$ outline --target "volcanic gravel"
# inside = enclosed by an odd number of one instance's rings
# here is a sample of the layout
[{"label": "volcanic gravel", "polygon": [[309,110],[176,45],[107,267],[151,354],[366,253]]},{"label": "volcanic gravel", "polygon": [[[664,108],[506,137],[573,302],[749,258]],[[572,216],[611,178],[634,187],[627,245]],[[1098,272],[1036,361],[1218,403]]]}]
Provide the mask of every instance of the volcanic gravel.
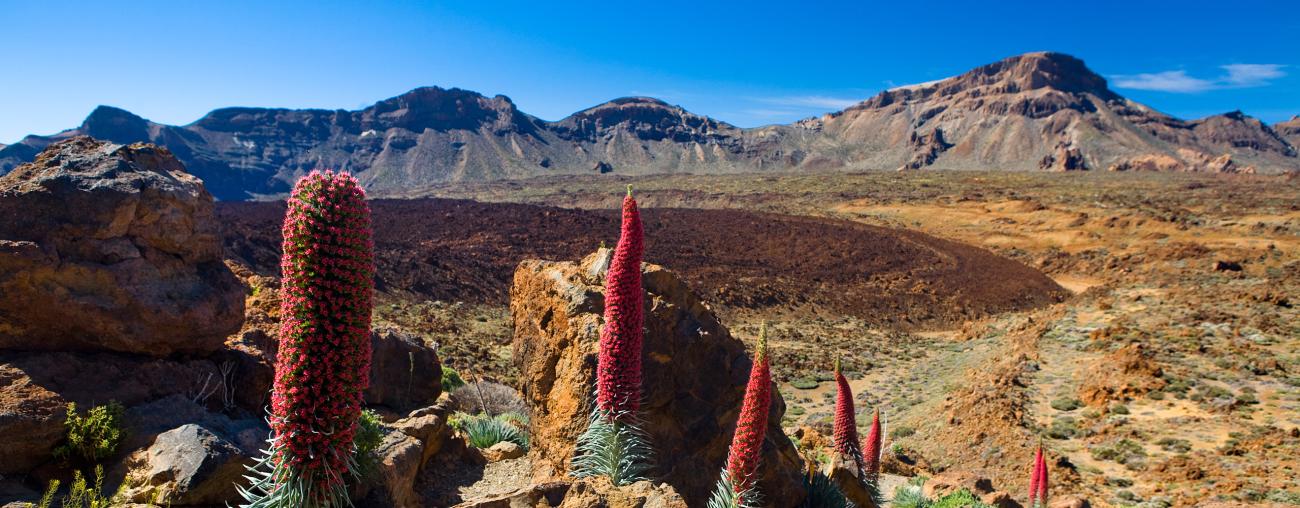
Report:
[{"label": "volcanic gravel", "polygon": [[[802,311],[822,309],[853,315],[874,324],[908,328],[942,326],[998,312],[1042,306],[1063,299],[1068,293],[1041,272],[978,248],[906,230],[888,229],[840,220],[728,210],[667,208],[642,210],[647,242],[646,260],[680,273],[706,301],[733,308]],[[617,242],[619,211],[567,209],[543,206],[442,199],[372,200],[378,290],[436,300],[505,305],[514,268],[523,259],[577,260],[604,243],[612,247]],[[227,255],[264,275],[277,275],[284,202],[222,202],[217,204]]]}]

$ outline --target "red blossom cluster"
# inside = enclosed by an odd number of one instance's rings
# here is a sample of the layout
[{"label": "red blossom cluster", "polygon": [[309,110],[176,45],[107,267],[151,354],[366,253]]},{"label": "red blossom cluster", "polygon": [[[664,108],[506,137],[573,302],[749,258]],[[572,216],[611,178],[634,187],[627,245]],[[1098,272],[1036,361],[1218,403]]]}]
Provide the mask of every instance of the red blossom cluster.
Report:
[{"label": "red blossom cluster", "polygon": [[1029,495],[1030,507],[1044,507],[1047,505],[1048,493],[1048,470],[1041,442],[1035,456],[1031,480]]},{"label": "red blossom cluster", "polygon": [[753,491],[754,483],[760,460],[763,443],[766,437],[771,399],[771,385],[770,360],[767,350],[766,333],[765,326],[760,334],[735,433],[728,454],[727,470],[736,493],[740,494]]},{"label": "red blossom cluster", "polygon": [[374,271],[370,210],[358,181],[347,173],[313,172],[298,181],[288,201],[283,230],[281,329],[272,398],[271,425],[281,446],[277,461],[298,469],[303,477],[314,478],[323,492],[327,486],[341,484],[352,448],[356,425],[363,403],[362,392],[367,386],[371,355],[369,335]]},{"label": "red blossom cluster", "polygon": [[874,411],[872,423],[866,438],[863,443],[863,466],[864,480],[871,484],[875,484],[879,480],[882,439],[879,408]]},{"label": "red blossom cluster", "polygon": [[598,363],[597,400],[600,409],[615,416],[635,415],[639,407],[641,396],[641,384],[643,328],[643,293],[641,277],[641,265],[644,246],[644,236],[638,208],[629,188],[623,203],[621,234],[608,270],[605,288],[604,326],[600,334]]},{"label": "red blossom cluster", "polygon": [[839,454],[850,457],[856,462],[855,466],[860,469],[863,467],[861,450],[856,429],[856,420],[852,392],[846,378],[842,373],[840,359],[837,357],[834,363],[834,373],[836,384],[836,395],[833,425],[833,439],[834,451]]}]

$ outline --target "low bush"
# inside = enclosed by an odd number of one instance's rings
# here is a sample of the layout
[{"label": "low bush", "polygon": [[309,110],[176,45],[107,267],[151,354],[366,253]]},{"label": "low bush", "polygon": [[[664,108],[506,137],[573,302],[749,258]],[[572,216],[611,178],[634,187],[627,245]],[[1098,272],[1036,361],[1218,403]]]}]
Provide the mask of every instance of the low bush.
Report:
[{"label": "low bush", "polygon": [[791,381],[791,386],[798,389],[807,390],[815,389],[819,386],[819,382],[813,378],[799,378]]},{"label": "low bush", "polygon": [[78,458],[89,463],[96,463],[115,454],[124,436],[122,425],[125,410],[119,403],[111,401],[108,404],[91,408],[84,416],[78,413],[75,403],[68,404],[65,425],[65,442],[54,450],[54,456],[64,460]]},{"label": "low bush", "polygon": [[[94,484],[88,483],[86,478],[79,470],[74,470],[73,477],[68,494],[64,496],[58,506],[62,508],[107,508],[125,506],[127,501],[121,491],[109,496],[103,495],[103,486],[104,474],[102,466],[95,466],[94,471]],[[61,483],[57,480],[52,480],[39,503],[35,505],[25,505],[41,508],[51,508],[54,504],[54,498]]]},{"label": "low bush", "polygon": [[442,365],[442,377],[441,381],[442,391],[449,393],[465,385],[465,382],[456,369],[446,365]]},{"label": "low bush", "polygon": [[452,391],[451,396],[454,410],[473,415],[482,413],[493,416],[509,413],[527,414],[528,408],[520,395],[515,389],[500,383],[485,381],[476,381],[464,385]]},{"label": "low bush", "polygon": [[1079,399],[1070,397],[1063,397],[1052,401],[1050,405],[1054,409],[1061,411],[1072,411],[1082,407],[1082,403]]},{"label": "low bush", "polygon": [[989,505],[984,503],[972,493],[968,490],[962,489],[946,495],[936,500],[928,506],[932,508],[993,508]]},{"label": "low bush", "polygon": [[1191,443],[1187,440],[1167,437],[1157,441],[1156,444],[1166,451],[1176,453],[1186,453],[1192,449]]},{"label": "low bush", "polygon": [[375,452],[386,434],[383,424],[378,414],[372,410],[367,409],[362,412],[358,421],[358,426],[354,439],[357,461],[363,475],[368,475],[376,470],[378,463],[378,458]]}]

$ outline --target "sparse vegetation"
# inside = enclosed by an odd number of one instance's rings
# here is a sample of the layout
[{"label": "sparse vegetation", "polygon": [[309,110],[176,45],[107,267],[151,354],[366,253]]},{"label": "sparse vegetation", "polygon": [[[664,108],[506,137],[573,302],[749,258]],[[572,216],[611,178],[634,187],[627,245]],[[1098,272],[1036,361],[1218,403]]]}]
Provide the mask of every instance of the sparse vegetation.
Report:
[{"label": "sparse vegetation", "polygon": [[1079,399],[1070,397],[1057,398],[1051,402],[1051,407],[1059,411],[1064,411],[1066,412],[1073,411],[1083,406],[1082,402]]},{"label": "sparse vegetation", "polygon": [[474,381],[458,388],[451,392],[451,397],[456,410],[469,414],[485,413],[492,416],[510,413],[528,414],[528,407],[515,389],[500,383],[485,381]]},{"label": "sparse vegetation", "polygon": [[530,445],[526,430],[521,424],[526,425],[526,417],[515,413],[507,413],[495,416],[490,416],[485,414],[471,415],[460,413],[454,420],[454,427],[465,433],[469,444],[477,448],[486,449],[498,443],[507,441],[516,444],[525,449]]},{"label": "sparse vegetation", "polygon": [[65,460],[72,459],[82,460],[88,463],[96,463],[113,455],[118,451],[118,447],[124,437],[122,426],[125,409],[115,401],[107,404],[93,407],[83,415],[78,413],[75,403],[68,403],[65,423],[65,442],[54,449],[54,456]]},{"label": "sparse vegetation", "polygon": [[386,432],[383,424],[378,414],[372,410],[367,409],[363,411],[358,419],[357,430],[354,440],[358,465],[363,475],[374,473],[378,458],[375,453],[382,441]]},{"label": "sparse vegetation", "polygon": [[442,391],[449,393],[465,385],[466,383],[462,378],[457,370],[447,365],[442,365],[442,376],[441,381]]},{"label": "sparse vegetation", "polygon": [[[86,477],[78,470],[73,470],[73,478],[67,494],[60,500],[59,508],[113,508],[127,505],[126,500],[120,491],[113,494],[107,494],[103,493],[104,473],[102,466],[95,465],[93,483],[89,483]],[[29,506],[35,506],[41,508],[51,508],[61,483],[57,480],[51,481],[38,504]]]}]

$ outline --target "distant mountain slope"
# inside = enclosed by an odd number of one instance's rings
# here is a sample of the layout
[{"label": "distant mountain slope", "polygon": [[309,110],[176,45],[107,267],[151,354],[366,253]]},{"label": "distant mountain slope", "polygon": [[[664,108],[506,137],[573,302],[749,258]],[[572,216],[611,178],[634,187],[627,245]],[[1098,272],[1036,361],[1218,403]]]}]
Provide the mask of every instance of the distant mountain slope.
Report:
[{"label": "distant mountain slope", "polygon": [[1077,58],[1057,53],[1029,53],[984,66],[955,77],[931,83],[888,90],[847,110],[803,123],[823,131],[834,143],[829,144],[847,166],[958,169],[1125,169],[1125,164],[1144,157],[1161,156],[1176,158],[1186,170],[1206,169],[1204,161],[1227,153],[1235,162],[1255,165],[1264,170],[1300,169],[1294,148],[1263,123],[1236,112],[1188,122],[1176,119],[1124,98],[1109,89],[1104,78],[1092,72]]},{"label": "distant mountain slope", "polygon": [[1300,115],[1296,115],[1289,120],[1274,125],[1274,130],[1280,135],[1294,146],[1300,147]]},{"label": "distant mountain slope", "polygon": [[216,110],[187,126],[156,124],[119,108],[97,107],[79,127],[50,136],[30,136],[10,146],[0,146],[0,174],[31,158],[52,142],[79,134],[123,143],[147,141],[168,147],[223,201],[284,193],[298,175],[318,167],[352,170],[376,196],[440,182],[509,179],[551,174],[604,173],[639,174],[673,172],[716,173],[771,170],[974,169],[1014,170],[1083,169],[1277,172],[1300,169],[1296,152],[1297,120],[1271,127],[1237,112],[1184,122],[1117,95],[1079,59],[1058,53],[1029,53],[986,65],[950,79],[888,90],[843,111],[786,125],[744,129],[648,97],[621,98],[586,109],[554,123],[521,112],[506,96],[489,97],[461,89],[419,88],[357,111],[230,108]]}]

